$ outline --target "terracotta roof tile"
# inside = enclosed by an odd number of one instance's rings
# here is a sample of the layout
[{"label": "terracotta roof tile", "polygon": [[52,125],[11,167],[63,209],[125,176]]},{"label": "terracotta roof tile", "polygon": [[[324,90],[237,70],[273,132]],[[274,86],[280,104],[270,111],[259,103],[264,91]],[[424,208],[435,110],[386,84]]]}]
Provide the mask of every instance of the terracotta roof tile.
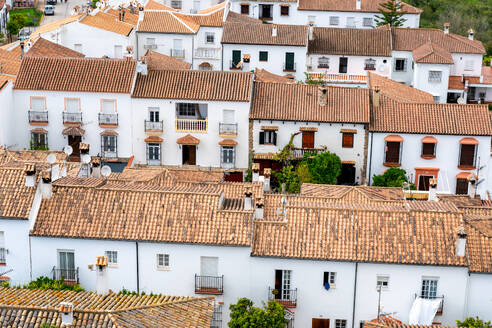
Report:
[{"label": "terracotta roof tile", "polygon": [[[305,46],[307,45],[307,26],[299,25],[261,24],[226,23],[224,25],[222,37],[222,43],[227,44],[245,44],[268,45]],[[277,36],[272,36],[272,30],[275,26],[277,29]]]},{"label": "terracotta roof tile", "polygon": [[255,81],[266,82],[289,83],[295,83],[297,82],[293,79],[271,73],[264,69],[259,69],[255,68]]},{"label": "terracotta roof tile", "polygon": [[414,325],[410,324],[403,323],[395,319],[391,320],[385,319],[379,318],[381,319],[375,319],[371,321],[368,321],[364,322],[364,327],[373,328],[458,328],[455,326],[445,326],[438,324],[428,325],[412,324]]},{"label": "terracotta roof tile", "polygon": [[428,93],[404,84],[395,81],[377,74],[370,72],[368,75],[369,86],[372,91],[377,87],[380,91],[380,93],[399,102],[406,103],[426,103],[433,104],[434,100],[432,95]]},{"label": "terracotta roof tile", "polygon": [[186,135],[177,139],[176,141],[178,144],[185,145],[198,145],[200,142],[201,141],[197,138],[189,134]]},{"label": "terracotta roof tile", "polygon": [[[385,2],[385,0],[362,0],[360,10],[356,9],[356,2],[354,1],[321,0],[299,0],[298,6],[298,10],[324,11],[328,11],[363,12],[371,12],[378,13],[380,8],[380,4]],[[423,11],[406,3],[402,2],[402,11],[413,14],[419,14]]]},{"label": "terracotta roof tile", "polygon": [[197,13],[200,14],[207,14],[215,12],[221,10],[225,9],[227,3],[228,2],[224,1],[213,6],[199,10],[198,11]]},{"label": "terracotta roof tile", "polygon": [[229,10],[227,15],[226,22],[230,23],[234,23],[253,24],[264,24],[261,20],[250,17],[246,15],[239,14]]},{"label": "terracotta roof tile", "polygon": [[[186,14],[176,13],[175,16],[181,19],[186,22],[191,21],[200,26],[216,27],[220,27],[223,25],[223,21],[224,9],[207,14]],[[189,24],[192,25],[194,24]]]},{"label": "terracotta roof tile", "polygon": [[143,57],[148,66],[148,69],[155,70],[185,70],[190,69],[191,64],[179,59],[161,54],[155,51],[147,50],[146,54]]},{"label": "terracotta roof tile", "polygon": [[50,23],[44,24],[38,27],[30,36],[30,41],[34,41],[43,34],[56,30],[62,26],[71,23],[78,21],[83,15],[84,14],[78,14],[76,15],[71,16],[61,19],[60,19]]},{"label": "terracotta roof tile", "polygon": [[371,201],[400,201],[404,199],[402,190],[401,188],[385,187],[376,187],[358,186],[354,187],[350,186],[314,184],[303,183],[301,187],[301,195],[331,198],[340,198],[347,202],[364,203]]},{"label": "terracotta roof tile", "polygon": [[0,49],[0,74],[6,74],[12,76],[16,76],[18,73],[21,63],[19,56],[17,56],[15,52]]},{"label": "terracotta roof tile", "polygon": [[80,23],[108,31],[126,36],[128,36],[135,26],[136,25],[129,22],[123,22],[118,20],[118,17],[115,17],[114,15],[102,12],[99,12],[94,15],[89,14],[80,20]]},{"label": "terracotta roof tile", "polygon": [[246,102],[250,100],[251,94],[252,74],[243,72],[213,71],[184,71],[149,71],[147,75],[138,74],[132,97],[137,98],[181,99],[207,100],[222,101],[235,101]]},{"label": "terracotta roof tile", "polygon": [[[389,30],[375,29],[359,29],[337,28],[326,28],[314,27],[314,40],[309,41],[308,53],[315,54],[355,55],[364,56],[379,56],[392,57],[391,40],[391,33]],[[345,41],[350,39],[350,42]]]},{"label": "terracotta roof tile", "polygon": [[[121,11],[125,13],[125,14],[122,19],[124,20],[122,21],[130,24],[134,26],[136,26],[138,22],[138,8],[135,8],[133,13],[132,13],[130,8],[122,8]],[[119,20],[120,10],[117,8],[110,8],[104,12],[106,13],[114,17],[115,17],[115,19]]]},{"label": "terracotta roof tile", "polygon": [[138,32],[170,33],[183,34],[195,34],[198,30],[200,26],[193,21],[192,20],[179,18],[174,13],[166,11],[145,11],[143,20],[139,23],[138,28]]},{"label": "terracotta roof tile", "polygon": [[135,60],[121,59],[72,58],[55,58],[25,57],[22,63],[14,88],[18,89],[35,90],[66,91],[93,92],[122,93],[130,93],[134,77],[136,64]]},{"label": "terracotta roof tile", "polygon": [[482,84],[492,84],[492,66],[482,66],[481,74],[483,78]]},{"label": "terracotta roof tile", "polygon": [[479,272],[492,273],[492,219],[490,214],[487,216],[465,216],[467,239],[467,243],[466,248],[469,261],[469,270],[472,272]]},{"label": "terracotta roof tile", "polygon": [[420,63],[443,64],[448,64],[452,65],[454,62],[450,52],[434,43],[432,41],[428,41],[428,42],[413,50],[413,57],[415,62]]},{"label": "terracotta roof tile", "polygon": [[145,6],[144,8],[146,11],[149,10],[166,10],[176,12],[177,10],[171,7],[169,7],[155,0],[149,0]]},{"label": "terracotta roof tile", "polygon": [[487,105],[433,104],[399,103],[381,94],[380,99],[380,106],[372,108],[372,114],[371,123],[369,129],[374,132],[416,133],[433,134],[468,135],[492,135],[492,126]]},{"label": "terracotta roof tile", "polygon": [[314,85],[290,84],[275,83],[255,82],[255,88],[250,117],[252,119],[257,119],[299,121],[328,122],[369,123],[369,98],[367,89],[334,87],[326,87],[328,100],[328,104],[325,106],[318,105],[318,86]]},{"label": "terracotta roof tile", "polygon": [[25,177],[24,166],[20,166],[19,168],[0,168],[0,217],[5,218],[27,219],[30,211],[36,190],[36,186],[32,187],[25,187]]},{"label": "terracotta roof tile", "polygon": [[83,54],[58,44],[54,43],[43,38],[38,38],[35,42],[33,46],[29,48],[28,53],[27,51],[26,56],[43,57],[80,58],[85,57]]}]

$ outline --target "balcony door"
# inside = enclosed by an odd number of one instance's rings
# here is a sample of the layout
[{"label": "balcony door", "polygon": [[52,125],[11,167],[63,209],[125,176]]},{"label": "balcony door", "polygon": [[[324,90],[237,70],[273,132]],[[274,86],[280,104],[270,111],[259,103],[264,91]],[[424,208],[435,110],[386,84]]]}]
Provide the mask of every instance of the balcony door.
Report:
[{"label": "balcony door", "polygon": [[200,272],[201,276],[217,277],[218,275],[218,257],[208,257],[202,256],[201,259],[201,270]]},{"label": "balcony door", "polygon": [[182,164],[185,165],[196,165],[196,146],[194,145],[183,145],[182,148]]},{"label": "balcony door", "polygon": [[280,300],[290,300],[291,284],[291,270],[275,270],[275,288],[278,292],[275,295],[275,299]]},{"label": "balcony door", "polygon": [[302,134],[302,148],[314,148],[314,132],[312,131],[303,131]]},{"label": "balcony door", "polygon": [[295,69],[295,64],[294,57],[295,57],[294,53],[290,52],[287,52],[285,55],[285,70],[288,71],[294,71]]},{"label": "balcony door", "polygon": [[75,280],[75,269],[74,256],[74,252],[70,251],[59,251],[58,254],[58,260],[59,276],[56,276],[57,280],[58,279],[64,278],[66,280]]},{"label": "balcony door", "polygon": [[71,156],[70,154],[70,159],[73,160],[77,161],[80,160],[80,144],[82,141],[81,136],[75,136],[69,135],[68,138],[68,143],[72,148],[73,150]]}]

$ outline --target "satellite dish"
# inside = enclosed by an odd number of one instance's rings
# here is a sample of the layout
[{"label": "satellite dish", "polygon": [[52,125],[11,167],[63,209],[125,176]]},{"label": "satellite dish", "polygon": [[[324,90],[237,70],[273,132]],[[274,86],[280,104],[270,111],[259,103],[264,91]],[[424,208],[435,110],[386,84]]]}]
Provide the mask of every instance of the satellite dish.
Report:
[{"label": "satellite dish", "polygon": [[73,149],[70,145],[66,145],[64,148],[64,153],[68,156],[70,156],[72,154],[73,150]]},{"label": "satellite dish", "polygon": [[465,104],[465,101],[463,97],[459,97],[457,100],[457,103],[460,104]]},{"label": "satellite dish", "polygon": [[108,165],[104,165],[101,169],[101,175],[106,178],[108,178],[111,173],[111,169]]},{"label": "satellite dish", "polygon": [[102,7],[102,3],[101,2],[97,2],[96,5],[97,8],[101,8]]},{"label": "satellite dish", "polygon": [[91,156],[86,154],[82,154],[84,155],[81,155],[81,160],[83,164],[89,164],[91,160]]},{"label": "satellite dish", "polygon": [[54,164],[56,162],[56,158],[55,154],[52,153],[48,155],[46,159],[49,164]]}]

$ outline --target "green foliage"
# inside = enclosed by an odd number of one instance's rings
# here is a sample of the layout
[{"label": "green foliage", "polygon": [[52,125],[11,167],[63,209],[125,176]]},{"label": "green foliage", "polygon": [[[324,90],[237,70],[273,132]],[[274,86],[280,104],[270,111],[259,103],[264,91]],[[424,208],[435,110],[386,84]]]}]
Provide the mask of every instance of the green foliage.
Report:
[{"label": "green foliage", "polygon": [[292,134],[287,145],[283,147],[281,151],[274,156],[274,159],[280,162],[285,166],[286,166],[290,165],[292,160],[296,158],[292,155],[292,151],[294,147],[293,141],[294,139],[299,133],[295,133],[293,134]]},{"label": "green foliage", "polygon": [[306,181],[302,181],[298,174],[297,169],[292,164],[287,166],[283,166],[281,171],[279,172],[274,171],[272,172],[274,176],[281,185],[285,184],[285,193],[299,193],[302,182],[308,182]]},{"label": "green foliage", "polygon": [[265,303],[262,308],[253,306],[253,302],[246,298],[240,298],[236,304],[231,304],[229,308],[231,309],[230,320],[228,324],[229,328],[284,328],[286,323],[285,316],[285,311],[283,306],[274,301],[270,301],[265,307]]},{"label": "green foliage", "polygon": [[468,317],[463,321],[461,321],[457,320],[456,322],[458,327],[480,328],[492,328],[492,325],[490,321],[485,322],[482,320],[477,316],[476,318]]},{"label": "green foliage", "polygon": [[301,81],[300,84],[315,85],[323,85],[324,83],[324,81],[322,79],[319,75],[317,79],[314,79],[307,74],[309,73],[304,73],[306,78],[304,82]]},{"label": "green foliage", "polygon": [[487,66],[491,66],[492,56],[484,56],[483,63],[483,65]]},{"label": "green foliage", "polygon": [[336,184],[338,176],[341,174],[341,159],[334,153],[327,152],[323,152],[316,155],[312,154],[305,154],[303,160],[303,161],[307,166],[309,174],[309,180],[305,182],[308,182],[319,184]]},{"label": "green foliage", "polygon": [[49,149],[48,145],[40,145],[36,144],[31,138],[30,143],[30,149],[33,150],[45,150],[43,151],[49,150]]},{"label": "green foliage", "polygon": [[18,22],[12,19],[10,19],[7,23],[6,28],[10,35],[17,35],[23,26],[18,24]]},{"label": "green foliage", "polygon": [[378,10],[379,14],[375,16],[375,21],[377,26],[387,25],[388,24],[393,27],[402,27],[406,19],[402,17],[408,12],[403,11],[401,3],[397,2],[397,0],[388,0],[388,1],[380,4],[380,8]]},{"label": "green foliage", "polygon": [[29,289],[55,290],[69,290],[77,292],[85,291],[81,286],[77,284],[71,285],[66,284],[63,280],[54,280],[44,276],[41,276],[35,280],[23,286],[22,288]]},{"label": "green foliage", "polygon": [[1,284],[2,287],[6,288],[10,288],[10,282],[8,281],[3,281]]},{"label": "green foliage", "polygon": [[22,23],[21,28],[25,26],[39,26],[41,19],[43,15],[43,12],[34,8],[27,8],[25,9],[17,9],[10,11],[10,19],[11,21],[14,16],[17,20],[18,18],[18,23]]},{"label": "green foliage", "polygon": [[[124,288],[118,292],[118,295],[129,295],[142,296],[147,294],[143,291],[140,294],[135,291],[131,291]],[[157,297],[161,294],[153,294],[152,292],[148,295],[153,297]]]},{"label": "green foliage", "polygon": [[398,168],[390,168],[381,175],[374,175],[372,184],[373,186],[390,187],[402,187],[404,182],[408,182],[405,170]]},{"label": "green foliage", "polygon": [[4,43],[6,40],[5,41],[5,36],[1,31],[0,34],[0,44]]}]

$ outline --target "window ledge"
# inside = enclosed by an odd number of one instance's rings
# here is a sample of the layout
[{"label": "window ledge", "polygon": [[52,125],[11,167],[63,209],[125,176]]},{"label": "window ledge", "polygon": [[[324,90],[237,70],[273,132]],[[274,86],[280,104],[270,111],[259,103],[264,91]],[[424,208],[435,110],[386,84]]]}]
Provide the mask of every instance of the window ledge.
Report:
[{"label": "window ledge", "polygon": [[384,162],[383,165],[387,167],[401,167],[401,163],[396,163]]},{"label": "window ledge", "polygon": [[364,70],[370,71],[374,71],[377,69],[375,68],[364,68]]},{"label": "window ledge", "polygon": [[436,157],[435,155],[421,155],[421,158],[428,160],[433,159],[437,158]]},{"label": "window ledge", "polygon": [[471,170],[475,169],[475,166],[463,166],[459,165],[458,168],[458,169],[463,170]]},{"label": "window ledge", "polygon": [[352,146],[343,146],[342,144],[342,148],[350,148],[348,149],[354,148],[352,144]]},{"label": "window ledge", "polygon": [[171,269],[171,267],[157,267],[155,268],[159,271],[170,271]]},{"label": "window ledge", "polygon": [[283,72],[296,72],[296,70],[290,70],[284,69]]},{"label": "window ledge", "polygon": [[110,264],[112,263],[108,264],[108,267],[113,268],[118,268],[118,264]]}]

